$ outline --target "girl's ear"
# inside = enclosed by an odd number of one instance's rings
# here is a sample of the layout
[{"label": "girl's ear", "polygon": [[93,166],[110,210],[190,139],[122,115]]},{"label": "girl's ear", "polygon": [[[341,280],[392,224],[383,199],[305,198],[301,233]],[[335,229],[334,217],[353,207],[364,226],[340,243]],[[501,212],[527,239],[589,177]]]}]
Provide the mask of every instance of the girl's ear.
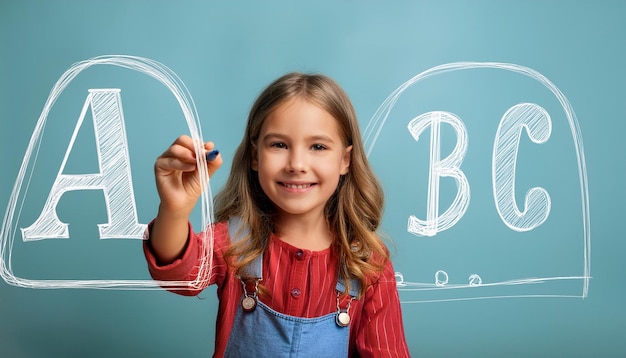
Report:
[{"label": "girl's ear", "polygon": [[351,145],[346,148],[342,159],[342,165],[340,174],[343,175],[347,174],[351,163],[351,153],[353,146]]},{"label": "girl's ear", "polygon": [[258,154],[256,145],[253,142],[251,145],[251,156],[252,154],[251,163],[251,169],[255,171],[258,171]]}]

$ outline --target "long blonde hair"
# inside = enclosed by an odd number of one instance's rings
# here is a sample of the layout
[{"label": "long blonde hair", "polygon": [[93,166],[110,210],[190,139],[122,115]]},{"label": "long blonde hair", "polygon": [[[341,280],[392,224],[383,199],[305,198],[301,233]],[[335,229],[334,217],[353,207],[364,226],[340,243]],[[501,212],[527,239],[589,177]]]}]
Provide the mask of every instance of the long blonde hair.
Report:
[{"label": "long blonde hair", "polygon": [[359,297],[366,291],[370,276],[381,271],[388,257],[387,249],[377,233],[381,221],[384,197],[382,189],[368,162],[362,142],[355,111],[347,95],[339,85],[329,77],[317,74],[289,73],[279,78],[269,85],[258,97],[251,108],[244,136],[234,156],[230,174],[226,184],[215,199],[215,221],[225,221],[234,216],[238,216],[249,231],[249,238],[233,243],[225,253],[227,260],[238,274],[242,274],[242,268],[260,255],[267,247],[270,235],[274,232],[273,219],[277,212],[273,204],[261,188],[256,171],[252,170],[254,147],[264,122],[270,112],[289,99],[299,97],[319,106],[329,113],[337,120],[345,146],[352,146],[350,167],[347,174],[341,177],[336,191],[326,204],[325,215],[329,225],[335,236],[333,247],[339,258],[339,274],[346,279],[345,283],[349,286],[349,279],[353,279],[360,283]]}]

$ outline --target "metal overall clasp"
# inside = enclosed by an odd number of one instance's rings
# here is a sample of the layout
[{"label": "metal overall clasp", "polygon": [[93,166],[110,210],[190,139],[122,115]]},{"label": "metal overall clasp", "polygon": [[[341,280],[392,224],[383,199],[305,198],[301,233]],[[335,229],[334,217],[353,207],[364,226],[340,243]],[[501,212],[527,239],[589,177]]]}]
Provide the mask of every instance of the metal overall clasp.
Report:
[{"label": "metal overall clasp", "polygon": [[346,308],[342,308],[340,305],[340,292],[337,292],[337,305],[336,324],[341,327],[345,327],[349,326],[351,319],[349,312],[352,300],[355,298],[351,296],[350,295],[350,300],[349,300]]},{"label": "metal overall clasp", "polygon": [[[250,312],[254,311],[257,305],[258,295],[258,287],[260,279],[254,279],[254,292],[248,292],[246,280],[240,279],[243,289],[244,295],[241,300],[241,304],[242,308],[245,312]],[[248,282],[250,281],[252,280],[248,280]]]}]

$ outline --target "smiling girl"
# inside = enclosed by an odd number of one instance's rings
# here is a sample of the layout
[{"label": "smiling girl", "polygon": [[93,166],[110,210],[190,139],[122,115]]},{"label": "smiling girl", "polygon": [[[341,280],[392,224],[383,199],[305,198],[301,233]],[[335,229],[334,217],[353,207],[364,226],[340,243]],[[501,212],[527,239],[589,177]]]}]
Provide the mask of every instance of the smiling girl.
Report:
[{"label": "smiling girl", "polygon": [[[331,79],[322,75],[291,73],[276,80],[261,93],[251,109],[244,137],[236,152],[228,181],[215,200],[214,249],[213,268],[208,284],[217,284],[219,305],[214,356],[241,357],[311,356],[316,357],[409,357],[394,273],[387,249],[377,233],[382,216],[383,192],[367,161],[355,113],[347,94]],[[193,142],[190,137],[180,136],[155,162],[155,174],[161,203],[144,248],[151,276],[158,280],[193,280],[198,274],[203,233],[194,233],[187,219],[201,194],[203,178],[197,168]],[[207,163],[209,176],[222,165],[222,157]],[[194,290],[174,291],[184,295],[197,295],[204,287]],[[214,144],[208,141],[204,149],[212,151]]]}]

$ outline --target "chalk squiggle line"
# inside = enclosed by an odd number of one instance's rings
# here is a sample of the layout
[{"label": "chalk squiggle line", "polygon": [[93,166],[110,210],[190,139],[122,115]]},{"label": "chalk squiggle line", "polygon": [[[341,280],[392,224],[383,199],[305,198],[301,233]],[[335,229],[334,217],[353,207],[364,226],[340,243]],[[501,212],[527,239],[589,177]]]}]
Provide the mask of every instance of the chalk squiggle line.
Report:
[{"label": "chalk squiggle line", "polygon": [[[418,74],[404,83],[391,93],[379,107],[370,120],[364,131],[364,142],[368,156],[372,151],[393,107],[405,90],[417,83],[430,77],[444,73],[472,69],[497,69],[514,72],[532,78],[540,83],[553,93],[560,103],[565,113],[574,142],[578,167],[581,199],[581,204],[583,223],[583,275],[574,277],[583,281],[582,295],[574,297],[584,298],[588,296],[591,262],[591,242],[589,196],[586,164],[581,130],[574,110],[567,98],[550,80],[540,73],[530,68],[514,64],[493,62],[455,62],[436,66]],[[564,277],[555,279],[570,279]],[[399,290],[404,289],[400,286]]]},{"label": "chalk squiggle line", "polygon": [[191,95],[181,79],[168,67],[156,61],[141,57],[121,55],[106,55],[96,57],[73,64],[59,79],[52,88],[44,106],[30,141],[11,194],[0,232],[0,275],[8,284],[29,288],[89,288],[112,289],[159,289],[163,286],[181,289],[195,289],[205,285],[211,274],[213,263],[213,235],[211,221],[213,215],[212,196],[208,181],[203,183],[203,190],[201,198],[202,214],[202,225],[205,229],[203,245],[203,253],[197,278],[192,281],[117,280],[34,280],[16,277],[13,273],[11,258],[14,238],[17,230],[16,224],[19,220],[34,170],[49,112],[61,94],[74,78],[83,71],[95,65],[110,65],[128,69],[142,73],[154,78],[167,87],[175,97],[181,108],[195,144],[196,157],[200,172],[207,175],[206,163],[203,159],[203,151],[201,129],[196,107]]},{"label": "chalk squiggle line", "polygon": [[551,281],[572,280],[580,280],[586,278],[583,276],[562,276],[560,277],[538,277],[519,279],[509,280],[491,283],[482,283],[477,285],[467,284],[448,284],[441,286],[430,283],[418,283],[401,281],[397,282],[398,288],[407,291],[413,291],[451,289],[457,289],[485,287],[505,286],[514,285],[537,284],[546,283]]},{"label": "chalk squiggle line", "polygon": [[[541,277],[534,277],[521,279],[509,280],[500,282],[473,284],[451,284],[439,285],[436,283],[426,283],[404,282],[402,273],[396,272],[396,280],[398,290],[410,292],[424,291],[429,292],[444,290],[472,289],[476,289],[480,287],[488,287],[507,286],[544,284],[556,281],[570,281],[590,279],[589,277],[579,276]],[[513,295],[482,296],[433,299],[407,300],[403,300],[400,302],[404,304],[423,303],[450,302],[473,300],[498,299],[509,298],[581,298],[581,295],[555,294],[517,294]]]}]

